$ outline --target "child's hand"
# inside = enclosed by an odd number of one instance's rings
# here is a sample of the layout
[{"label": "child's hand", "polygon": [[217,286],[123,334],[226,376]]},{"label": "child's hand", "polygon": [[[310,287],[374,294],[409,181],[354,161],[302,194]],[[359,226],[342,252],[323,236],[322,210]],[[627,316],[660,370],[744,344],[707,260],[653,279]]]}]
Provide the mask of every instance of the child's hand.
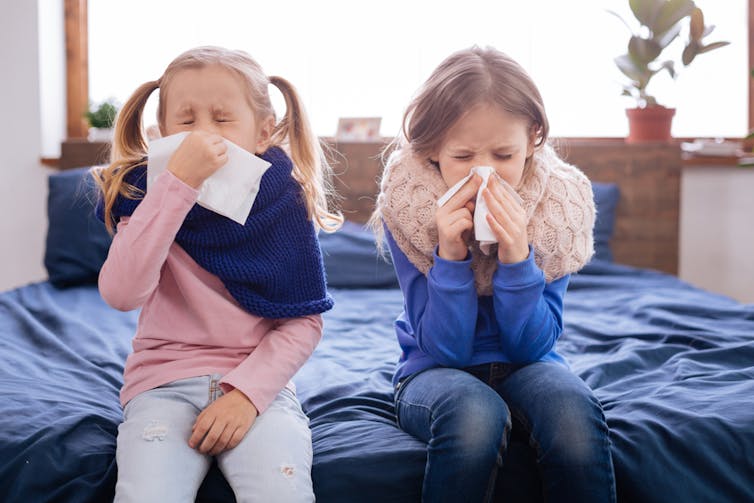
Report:
[{"label": "child's hand", "polygon": [[436,214],[439,241],[438,254],[442,259],[455,261],[464,260],[468,253],[468,239],[473,226],[473,212],[477,193],[482,181],[481,177],[475,174],[443,206],[437,209]]},{"label": "child's hand", "polygon": [[224,451],[236,447],[244,437],[257,417],[258,411],[249,399],[238,389],[234,389],[216,400],[200,413],[193,427],[193,431],[189,441],[189,446],[196,449],[205,454],[216,455]]},{"label": "child's hand", "polygon": [[198,131],[192,131],[183,141],[170,159],[166,168],[185,183],[195,188],[199,188],[204,181],[227,162],[227,146],[220,135]]},{"label": "child's hand", "polygon": [[489,210],[487,220],[498,241],[498,260],[502,263],[510,264],[520,262],[526,259],[529,253],[527,231],[527,222],[525,210],[503,186],[494,177],[490,177],[488,185],[482,193]]}]

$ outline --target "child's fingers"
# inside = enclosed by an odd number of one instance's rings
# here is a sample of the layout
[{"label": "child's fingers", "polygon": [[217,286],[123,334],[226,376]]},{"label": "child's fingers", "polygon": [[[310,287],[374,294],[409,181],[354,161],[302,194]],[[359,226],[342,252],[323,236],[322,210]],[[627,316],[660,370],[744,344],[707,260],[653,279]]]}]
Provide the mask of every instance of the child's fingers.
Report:
[{"label": "child's fingers", "polygon": [[221,135],[214,133],[208,133],[208,139],[211,144],[220,144],[225,145],[224,139]]},{"label": "child's fingers", "polygon": [[526,216],[525,211],[515,198],[509,193],[499,184],[496,184],[486,189],[483,195],[490,211],[499,220],[504,220],[503,224],[506,226],[514,225],[520,227],[526,225]]},{"label": "child's fingers", "polygon": [[214,150],[218,155],[222,155],[227,153],[228,148],[226,143],[223,141],[221,136],[220,140],[222,141],[215,143],[212,144]]},{"label": "child's fingers", "polygon": [[235,430],[228,443],[226,449],[232,449],[236,447],[243,439],[248,430],[244,431],[241,427]]},{"label": "child's fingers", "polygon": [[462,209],[467,202],[476,198],[476,195],[481,184],[482,180],[480,176],[475,174],[447,201],[445,205],[449,210]]},{"label": "child's fingers", "polygon": [[525,244],[527,245],[525,217],[517,212],[517,208],[512,206],[509,201],[501,201],[496,198],[491,191],[486,190],[484,194],[485,201],[490,212],[487,216],[487,221],[495,223],[490,223],[490,227],[493,233],[502,247],[522,251]]},{"label": "child's fingers", "polygon": [[461,260],[467,255],[467,237],[469,232],[473,227],[473,220],[472,213],[464,206],[449,213],[443,205],[437,216],[437,223],[439,238],[439,253],[441,257],[447,260]]},{"label": "child's fingers", "polygon": [[447,216],[443,223],[441,231],[447,236],[452,237],[457,237],[465,230],[473,228],[473,216],[466,208],[462,208],[457,210]]},{"label": "child's fingers", "polygon": [[192,434],[189,440],[189,447],[195,448],[198,446],[209,430],[214,422],[214,419],[202,413],[197,418],[192,429]]},{"label": "child's fingers", "polygon": [[198,449],[201,453],[207,454],[211,452],[215,447],[220,439],[223,433],[226,428],[226,425],[217,421],[216,421],[206,434],[203,440]]},{"label": "child's fingers", "polygon": [[525,211],[515,198],[499,184],[494,184],[485,190],[483,196],[489,210],[487,221],[499,244],[498,251],[498,259],[503,263],[517,263],[527,258],[528,252],[527,224]]},{"label": "child's fingers", "polygon": [[511,243],[512,239],[510,235],[506,230],[492,215],[488,214],[486,219],[493,233],[496,237],[499,243],[505,244],[507,245]]},{"label": "child's fingers", "polygon": [[[491,230],[495,235],[499,243],[510,244],[511,237],[516,228],[515,224],[511,218],[508,212],[492,194],[486,191],[484,195],[489,211],[487,218],[488,222],[493,221],[495,225],[490,225]],[[498,229],[503,231],[502,233]]]},{"label": "child's fingers", "polygon": [[489,188],[484,191],[483,196],[488,208],[489,212],[496,220],[501,222],[504,226],[509,226],[512,222],[509,212],[509,208],[506,207],[504,201],[499,200],[498,194],[495,193]]},{"label": "child's fingers", "polygon": [[487,189],[490,189],[505,208],[512,214],[517,214],[524,215],[525,211],[516,197],[512,194],[496,179],[491,179]]},{"label": "child's fingers", "polygon": [[448,233],[453,236],[459,236],[465,230],[469,230],[473,228],[473,219],[469,217],[462,217],[451,223],[449,227],[453,232]]},{"label": "child's fingers", "polygon": [[231,440],[234,436],[238,428],[233,428],[227,425],[213,447],[209,452],[210,455],[216,455],[222,452],[231,448],[230,443]]}]

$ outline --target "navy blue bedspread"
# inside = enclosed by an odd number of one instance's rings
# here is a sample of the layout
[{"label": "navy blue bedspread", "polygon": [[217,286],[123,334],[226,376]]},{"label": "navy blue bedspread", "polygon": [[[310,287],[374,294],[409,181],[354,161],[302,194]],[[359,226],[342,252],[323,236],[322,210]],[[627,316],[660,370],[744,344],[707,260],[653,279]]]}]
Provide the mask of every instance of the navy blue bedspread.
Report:
[{"label": "navy blue bedspread", "polygon": [[[566,297],[565,330],[558,347],[601,400],[610,426],[620,501],[754,501],[754,339],[754,308],[688,286],[671,276],[596,261],[574,277]],[[0,294],[0,502],[64,501],[68,502],[109,501],[115,484],[115,438],[121,415],[118,398],[123,362],[129,349],[137,313],[120,313],[105,306],[93,285],[59,290],[45,281]],[[326,315],[325,335],[317,351],[295,378],[302,403],[311,420],[315,456],[313,474],[318,502],[418,502],[425,456],[423,445],[395,427],[390,379],[399,352],[391,324],[403,304],[399,289],[334,289],[336,308]],[[199,495],[203,501],[221,501],[233,496],[214,470]]]}]

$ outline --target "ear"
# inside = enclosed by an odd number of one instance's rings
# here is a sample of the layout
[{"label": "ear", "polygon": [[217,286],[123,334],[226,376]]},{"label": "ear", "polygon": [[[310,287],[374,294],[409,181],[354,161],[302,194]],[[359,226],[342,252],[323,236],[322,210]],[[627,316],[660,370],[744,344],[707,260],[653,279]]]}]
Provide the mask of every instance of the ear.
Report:
[{"label": "ear", "polygon": [[263,120],[259,125],[258,134],[257,133],[256,153],[260,154],[265,152],[269,148],[272,138],[275,122],[274,116],[270,115]]}]

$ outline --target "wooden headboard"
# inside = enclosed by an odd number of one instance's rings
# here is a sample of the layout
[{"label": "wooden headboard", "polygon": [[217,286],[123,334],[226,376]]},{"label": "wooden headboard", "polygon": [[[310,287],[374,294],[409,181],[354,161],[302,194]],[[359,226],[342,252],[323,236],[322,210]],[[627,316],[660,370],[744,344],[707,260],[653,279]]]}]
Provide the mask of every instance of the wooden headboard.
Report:
[{"label": "wooden headboard", "polygon": [[[611,245],[616,262],[655,269],[674,274],[678,273],[681,152],[678,143],[628,145],[621,139],[553,139],[552,143],[564,159],[582,169],[592,181],[617,183],[621,192],[616,218],[615,232]],[[386,143],[338,143],[325,139],[332,149],[328,155],[336,171],[335,186],[342,198],[341,205],[345,217],[356,222],[365,223],[373,210],[382,168],[381,155]],[[63,150],[62,168],[95,164],[105,158],[107,145],[72,140]]]},{"label": "wooden headboard", "polygon": [[[621,194],[616,216],[615,232],[611,245],[616,262],[655,269],[674,274],[678,271],[679,218],[681,157],[678,143],[660,144],[628,145],[621,139],[611,140],[554,139],[553,144],[563,158],[583,170],[592,181],[618,183]],[[343,198],[340,205],[346,219],[361,223],[366,222],[373,209],[382,167],[381,156],[385,143],[330,143],[333,150],[329,155],[336,174],[334,182],[337,191]]]}]

